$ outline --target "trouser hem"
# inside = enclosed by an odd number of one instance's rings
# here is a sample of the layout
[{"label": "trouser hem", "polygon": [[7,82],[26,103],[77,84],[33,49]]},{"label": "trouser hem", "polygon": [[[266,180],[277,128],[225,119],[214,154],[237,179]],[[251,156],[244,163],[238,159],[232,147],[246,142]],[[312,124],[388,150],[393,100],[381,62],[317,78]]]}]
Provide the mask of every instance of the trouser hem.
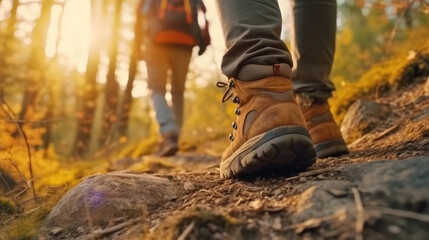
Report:
[{"label": "trouser hem", "polygon": [[276,72],[273,65],[268,65],[248,64],[241,68],[237,75],[237,78],[242,81],[254,81],[269,77],[275,76],[279,76],[291,79],[292,73],[292,69],[290,65],[285,63],[281,63],[283,64],[279,64],[278,72]]}]

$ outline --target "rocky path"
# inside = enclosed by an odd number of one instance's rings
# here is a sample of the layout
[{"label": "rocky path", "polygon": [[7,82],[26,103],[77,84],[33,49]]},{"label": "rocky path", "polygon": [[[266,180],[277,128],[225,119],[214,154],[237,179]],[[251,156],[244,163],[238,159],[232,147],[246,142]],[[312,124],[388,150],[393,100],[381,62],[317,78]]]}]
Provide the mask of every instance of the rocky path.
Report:
[{"label": "rocky path", "polygon": [[[429,94],[425,93],[425,78],[401,91],[364,102],[348,118],[372,120],[358,135],[359,139],[349,146],[352,152],[348,155],[336,158],[320,159],[304,173],[277,172],[240,179],[220,180],[218,170],[219,156],[212,156],[184,153],[172,158],[160,159],[145,157],[129,164],[149,164],[151,170],[144,173],[123,171],[91,176],[65,195],[48,216],[41,239],[257,239],[429,239]],[[365,109],[368,104],[385,108],[385,113],[379,120],[368,117],[356,117],[360,114],[367,114]],[[350,121],[350,127],[362,126],[362,122],[357,123]],[[342,127],[345,134],[347,125]]]}]

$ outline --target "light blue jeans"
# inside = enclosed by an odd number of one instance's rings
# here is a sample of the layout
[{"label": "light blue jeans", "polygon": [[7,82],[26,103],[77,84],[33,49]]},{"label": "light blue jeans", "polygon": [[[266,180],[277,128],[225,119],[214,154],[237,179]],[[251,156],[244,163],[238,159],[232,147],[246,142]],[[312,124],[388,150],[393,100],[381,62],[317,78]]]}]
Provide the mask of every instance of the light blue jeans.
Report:
[{"label": "light blue jeans", "polygon": [[[243,81],[253,81],[273,75],[272,65],[281,63],[280,74],[287,78],[292,77],[293,86],[296,93],[304,93],[310,97],[326,99],[332,96],[331,92],[336,89],[329,76],[331,71],[335,49],[336,19],[337,5],[335,0],[292,0],[293,20],[292,57],[284,42],[279,38],[282,25],[281,14],[277,0],[217,0],[220,12],[226,45],[228,49],[223,58],[222,70],[227,77],[234,77]],[[296,62],[292,70],[292,62]]]}]

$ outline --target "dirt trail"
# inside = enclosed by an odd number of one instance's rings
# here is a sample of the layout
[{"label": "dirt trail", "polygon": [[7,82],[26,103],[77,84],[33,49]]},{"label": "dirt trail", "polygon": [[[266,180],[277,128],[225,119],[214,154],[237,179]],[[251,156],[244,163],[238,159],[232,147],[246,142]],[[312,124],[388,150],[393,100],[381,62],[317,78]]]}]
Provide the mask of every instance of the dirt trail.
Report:
[{"label": "dirt trail", "polygon": [[[424,166],[429,164],[429,97],[424,96],[423,84],[419,82],[398,92],[377,98],[377,102],[392,105],[395,112],[384,123],[351,145],[349,155],[336,158],[320,159],[304,173],[273,173],[239,179],[221,180],[218,171],[219,157],[189,154],[182,154],[165,160],[177,167],[163,171],[161,166],[154,173],[174,180],[183,185],[188,194],[166,205],[156,213],[149,213],[147,224],[140,224],[109,236],[110,239],[140,237],[145,230],[154,238],[165,237],[184,239],[363,239],[429,239],[429,191],[427,187],[429,183],[429,168]],[[401,183],[405,186],[398,187]]]},{"label": "dirt trail", "polygon": [[[424,81],[422,80],[389,95],[379,97],[374,101],[392,106],[393,112],[386,121],[351,145],[349,155],[334,158],[320,159],[304,173],[283,172],[272,172],[239,179],[220,180],[218,168],[220,157],[188,153],[181,153],[175,157],[160,159],[145,157],[141,160],[148,163],[151,170],[145,173],[166,178],[183,187],[185,194],[153,211],[143,211],[143,216],[136,219],[127,220],[105,229],[98,231],[96,236],[106,239],[357,239],[429,239],[429,191],[427,187],[429,183],[429,97],[424,94]],[[70,237],[72,233],[63,233],[63,238]],[[78,239],[87,239],[89,235],[81,235]],[[51,234],[43,237],[52,238],[60,238]]]}]

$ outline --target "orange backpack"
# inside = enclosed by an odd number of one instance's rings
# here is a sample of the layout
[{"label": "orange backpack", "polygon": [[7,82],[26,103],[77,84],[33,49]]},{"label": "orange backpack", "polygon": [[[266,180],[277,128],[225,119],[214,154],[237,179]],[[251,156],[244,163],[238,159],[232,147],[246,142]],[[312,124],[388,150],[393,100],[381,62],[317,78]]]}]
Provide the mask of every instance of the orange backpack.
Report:
[{"label": "orange backpack", "polygon": [[144,15],[148,23],[148,27],[147,32],[150,40],[155,43],[170,44],[176,44],[190,46],[200,45],[204,42],[206,42],[198,23],[198,8],[201,8],[205,13],[205,8],[201,0],[144,0],[140,13]]}]

